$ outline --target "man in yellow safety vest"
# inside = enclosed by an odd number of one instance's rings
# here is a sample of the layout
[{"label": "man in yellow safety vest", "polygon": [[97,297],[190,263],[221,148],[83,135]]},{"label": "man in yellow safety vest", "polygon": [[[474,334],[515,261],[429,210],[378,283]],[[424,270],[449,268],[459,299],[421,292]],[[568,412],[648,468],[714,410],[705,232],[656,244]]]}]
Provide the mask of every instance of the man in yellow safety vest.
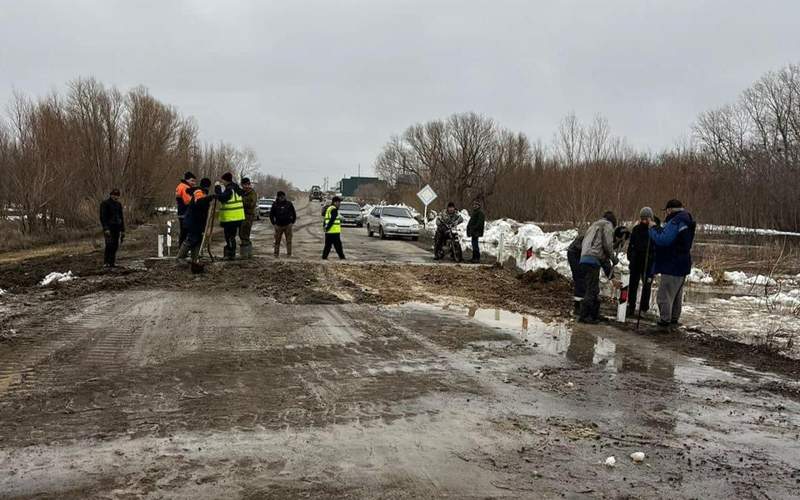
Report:
[{"label": "man in yellow safety vest", "polygon": [[341,201],[341,197],[333,196],[331,205],[325,211],[323,228],[325,233],[325,242],[322,257],[323,260],[327,260],[332,245],[334,247],[340,259],[345,259],[341,238],[341,220],[338,211]]},{"label": "man in yellow safety vest", "polygon": [[220,204],[219,213],[219,220],[223,229],[226,244],[224,251],[224,260],[233,260],[236,256],[236,249],[237,245],[236,238],[239,229],[245,219],[245,214],[242,196],[244,191],[233,180],[232,173],[228,172],[221,176],[221,182],[217,182],[215,188],[215,193]]}]

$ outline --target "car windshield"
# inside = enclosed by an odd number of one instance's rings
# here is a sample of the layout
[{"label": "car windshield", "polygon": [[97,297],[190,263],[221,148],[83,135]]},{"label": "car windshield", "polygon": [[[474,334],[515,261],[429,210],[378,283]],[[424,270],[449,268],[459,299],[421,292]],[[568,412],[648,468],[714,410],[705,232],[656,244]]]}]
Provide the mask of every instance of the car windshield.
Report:
[{"label": "car windshield", "polygon": [[405,218],[412,218],[411,214],[407,209],[398,207],[388,207],[383,209],[382,216],[396,217]]},{"label": "car windshield", "polygon": [[361,209],[359,205],[355,203],[342,203],[339,208],[343,211],[359,211],[359,213]]}]

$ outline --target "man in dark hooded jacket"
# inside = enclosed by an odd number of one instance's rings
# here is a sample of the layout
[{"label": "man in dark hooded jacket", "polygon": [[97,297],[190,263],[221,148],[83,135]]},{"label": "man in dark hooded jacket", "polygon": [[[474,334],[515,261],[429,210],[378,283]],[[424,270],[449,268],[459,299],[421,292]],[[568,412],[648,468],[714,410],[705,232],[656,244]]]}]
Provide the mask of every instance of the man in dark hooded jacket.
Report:
[{"label": "man in dark hooded jacket", "polygon": [[657,295],[657,300],[660,315],[659,326],[677,325],[681,316],[683,288],[686,276],[690,274],[692,265],[691,250],[695,234],[696,224],[691,214],[685,210],[680,200],[672,199],[665,206],[666,217],[664,226],[660,227],[651,221],[650,236],[655,245],[655,274],[661,274]]},{"label": "man in dark hooded jacket", "polygon": [[639,285],[641,281],[642,287],[639,309],[641,313],[646,313],[649,309],[653,272],[653,264],[655,257],[655,246],[649,235],[650,221],[655,219],[653,211],[650,207],[643,207],[640,211],[640,221],[632,229],[627,251],[630,275],[627,315],[631,316],[635,315]]},{"label": "man in dark hooded jacket", "polygon": [[191,253],[192,260],[196,261],[199,256],[200,248],[205,230],[211,201],[214,199],[214,195],[209,194],[211,183],[209,178],[203,178],[200,182],[200,187],[192,188],[190,192],[191,196],[191,200],[185,213],[186,239],[180,247],[177,257],[179,259],[184,259]]}]

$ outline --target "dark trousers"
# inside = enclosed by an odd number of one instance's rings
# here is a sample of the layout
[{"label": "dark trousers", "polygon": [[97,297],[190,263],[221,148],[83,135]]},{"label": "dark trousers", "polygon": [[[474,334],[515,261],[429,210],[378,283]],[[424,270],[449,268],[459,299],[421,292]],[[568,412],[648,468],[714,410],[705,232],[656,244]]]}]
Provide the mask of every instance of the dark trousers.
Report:
[{"label": "dark trousers", "polygon": [[639,285],[642,284],[642,292],[639,306],[639,310],[643,313],[648,311],[650,302],[652,282],[653,280],[652,276],[646,276],[642,265],[631,261],[630,268],[629,297],[628,302],[628,308],[629,312],[635,312]]},{"label": "dark trousers", "polygon": [[571,270],[574,288],[574,300],[581,301],[585,294],[585,279],[583,271],[579,263],[580,259],[580,252],[568,252],[568,262]]},{"label": "dark trousers", "polygon": [[226,243],[224,251],[224,257],[232,259],[235,257],[236,253],[237,243],[236,239],[239,229],[242,224],[242,221],[236,221],[234,222],[228,222],[222,223],[225,241]]},{"label": "dark trousers", "polygon": [[473,236],[471,237],[472,255],[472,260],[475,261],[480,261],[481,253],[480,255],[479,241],[479,237],[477,236]]},{"label": "dark trousers", "polygon": [[600,267],[587,264],[580,264],[581,270],[584,276],[585,292],[581,305],[580,314],[580,319],[585,320],[595,320],[599,319],[600,301],[599,295],[600,291]]},{"label": "dark trousers", "polygon": [[187,225],[185,221],[185,216],[179,216],[179,231],[178,246],[180,247],[186,239],[188,231],[187,230]]},{"label": "dark trousers", "polygon": [[116,261],[116,254],[119,248],[121,231],[119,227],[110,227],[109,232],[105,234],[105,242],[104,263],[110,266],[114,266]]},{"label": "dark trousers", "polygon": [[345,259],[342,245],[341,236],[339,233],[334,234],[326,233],[325,236],[325,242],[323,251],[322,255],[322,259],[327,259],[330,252],[332,246],[334,247],[340,259]]}]

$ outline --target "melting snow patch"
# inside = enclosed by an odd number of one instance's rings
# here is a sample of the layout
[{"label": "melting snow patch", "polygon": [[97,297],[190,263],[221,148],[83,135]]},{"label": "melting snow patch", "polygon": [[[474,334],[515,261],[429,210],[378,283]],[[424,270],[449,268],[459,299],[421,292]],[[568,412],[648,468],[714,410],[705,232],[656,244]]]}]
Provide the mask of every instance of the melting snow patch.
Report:
[{"label": "melting snow patch", "polygon": [[723,279],[736,285],[764,285],[773,286],[777,284],[776,280],[764,275],[748,276],[744,272],[738,271],[731,272],[724,272]]},{"label": "melting snow patch", "polygon": [[0,296],[5,295],[7,293],[5,289],[0,288]]},{"label": "melting snow patch", "polygon": [[605,465],[610,467],[614,467],[616,464],[616,460],[614,456],[609,456],[605,461]]},{"label": "melting snow patch", "polygon": [[709,284],[714,284],[714,279],[710,275],[698,268],[692,268],[691,272],[687,279],[690,283]]},{"label": "melting snow patch", "polygon": [[640,462],[644,461],[646,455],[642,452],[635,452],[630,455],[630,458],[635,462]]},{"label": "melting snow patch", "polygon": [[65,273],[53,272],[49,274],[41,281],[40,286],[49,286],[55,283],[62,283],[73,280],[76,278],[70,270]]}]

